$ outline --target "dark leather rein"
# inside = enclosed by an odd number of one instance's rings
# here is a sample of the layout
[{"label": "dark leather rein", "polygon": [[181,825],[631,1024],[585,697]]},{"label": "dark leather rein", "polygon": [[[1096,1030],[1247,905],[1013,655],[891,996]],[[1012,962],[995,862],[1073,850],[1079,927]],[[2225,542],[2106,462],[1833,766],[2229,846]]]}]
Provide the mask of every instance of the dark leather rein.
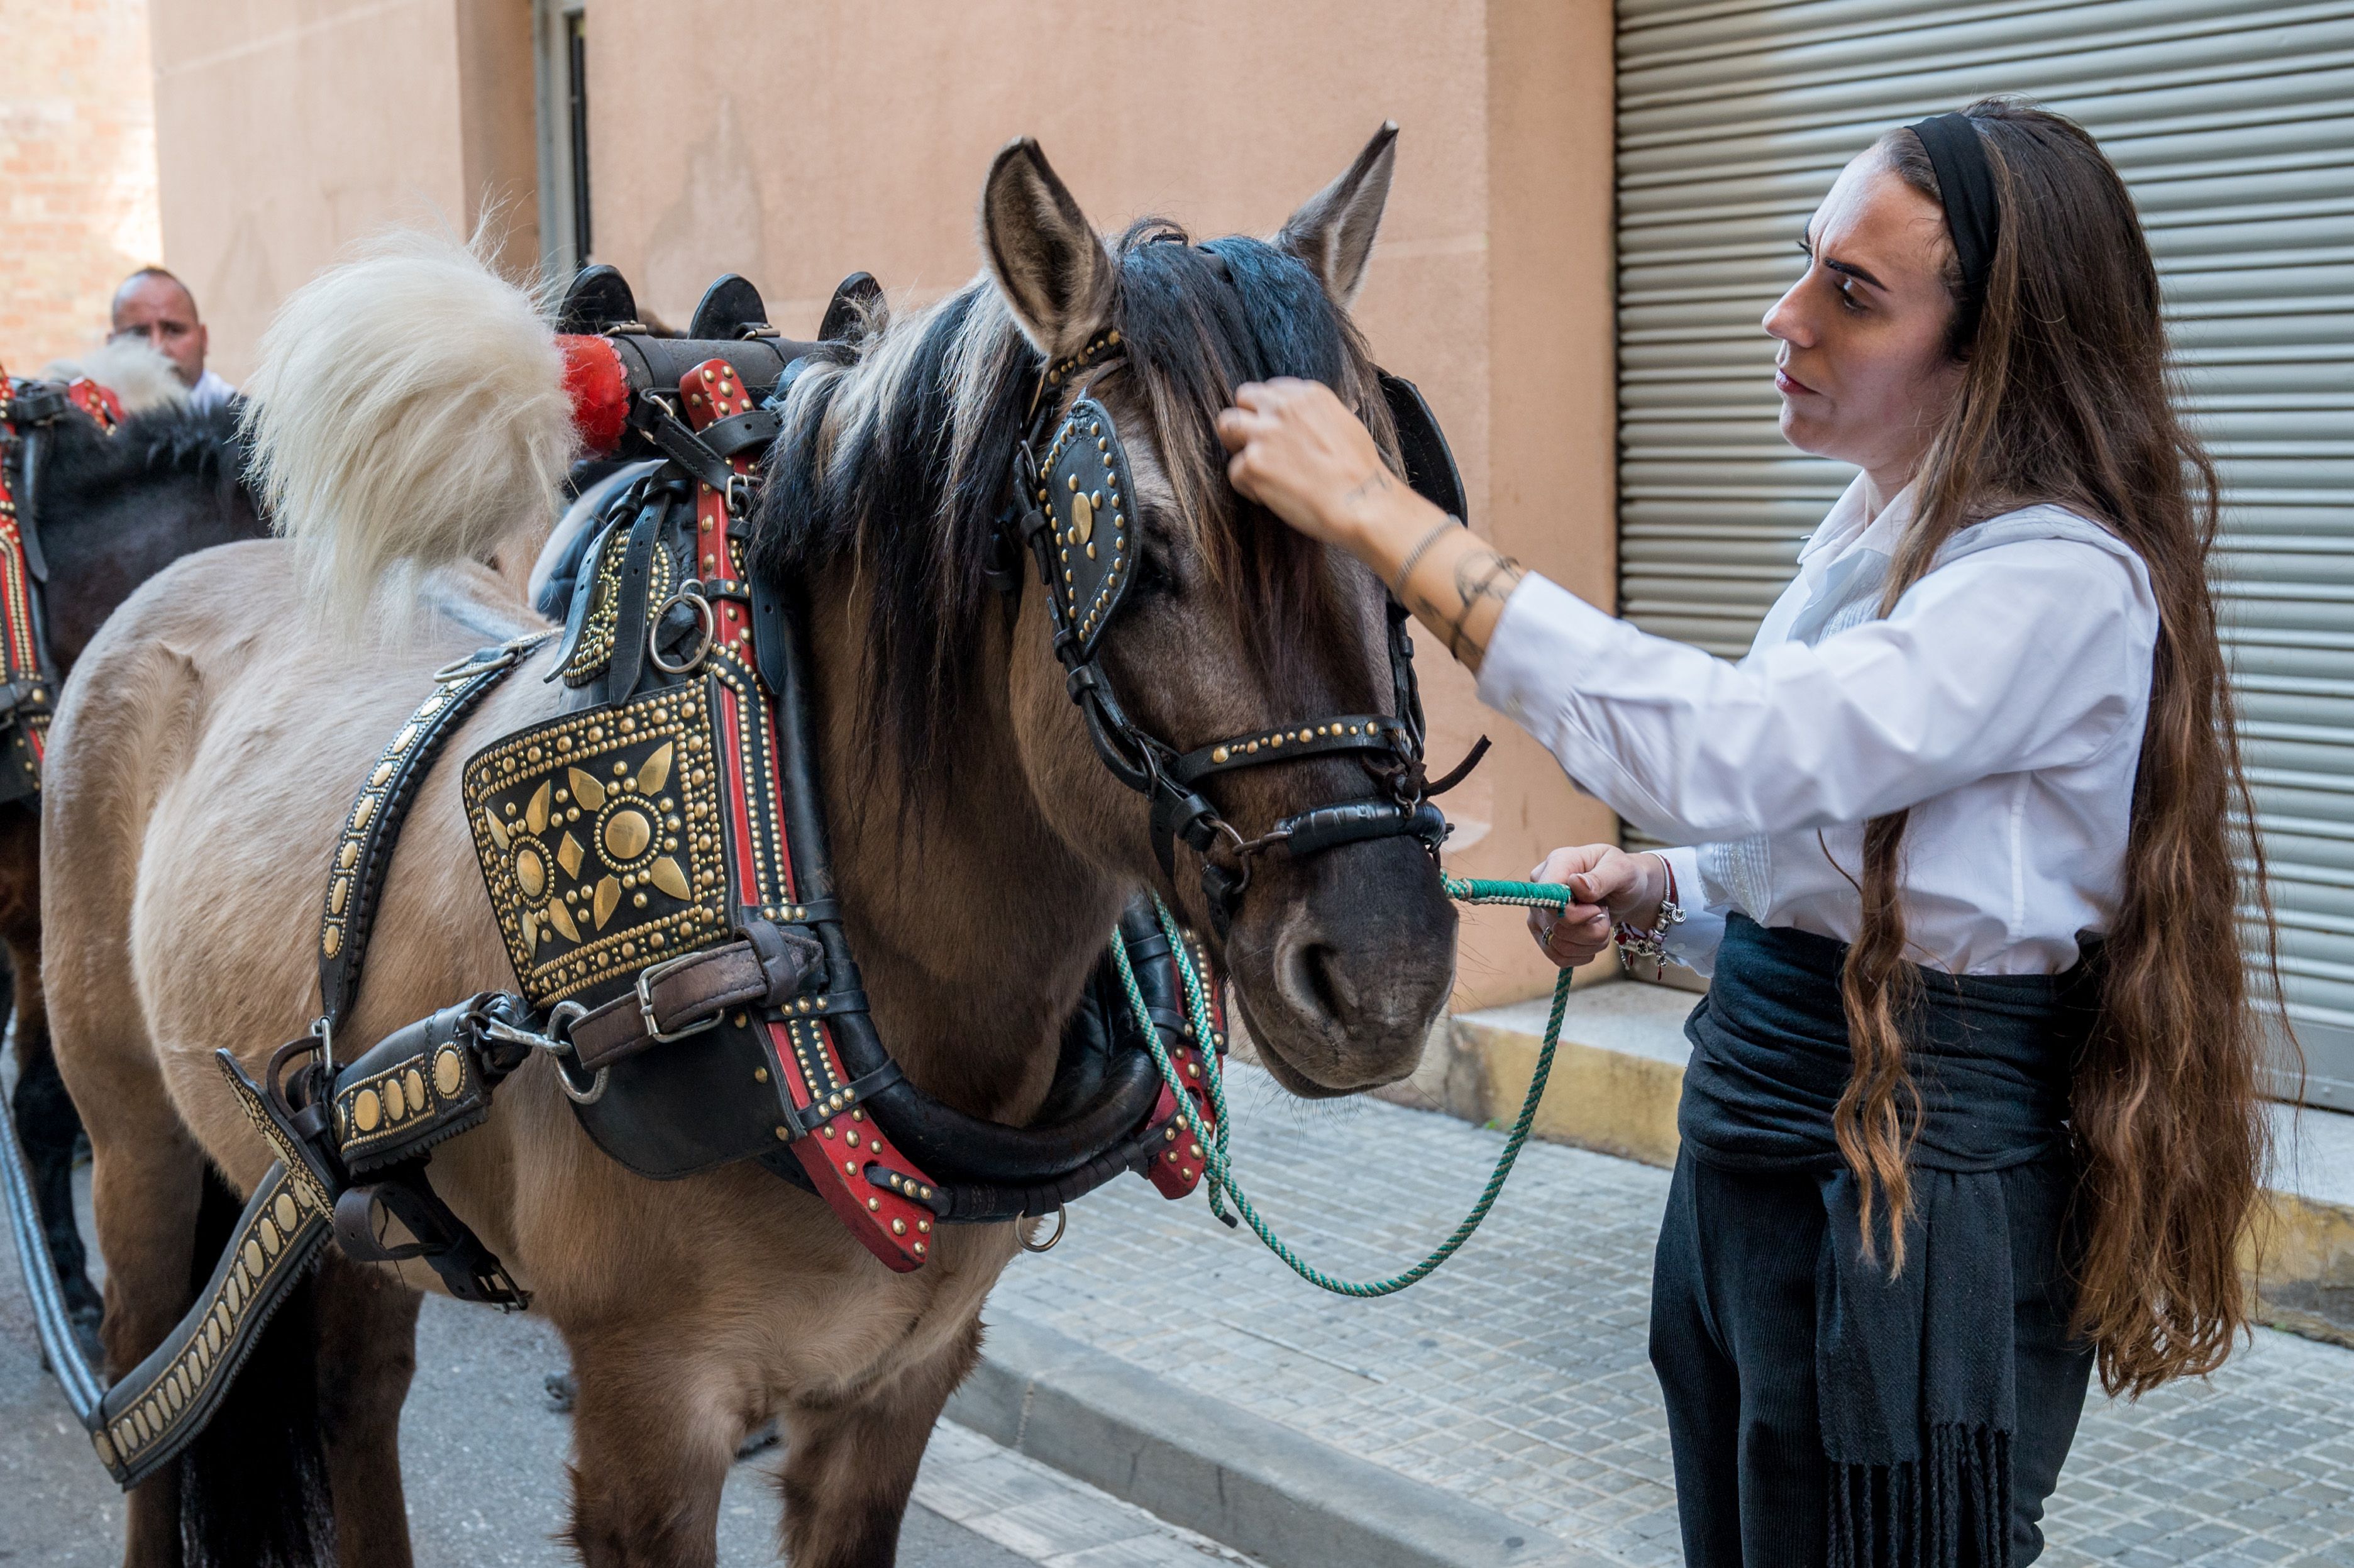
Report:
[{"label": "dark leather rein", "polygon": [[[1098,658],[1105,632],[1124,600],[1140,549],[1131,477],[1111,414],[1083,387],[1061,419],[1055,417],[1065,387],[1093,378],[1127,353],[1119,332],[1108,329],[1074,355],[1041,366],[1028,426],[1011,460],[1010,503],[1001,520],[993,583],[1013,599],[1023,590],[1013,541],[1029,551],[1045,595],[1056,655],[1096,749],[1113,777],[1148,800],[1153,848],[1163,874],[1174,877],[1174,844],[1182,840],[1203,858],[1202,887],[1214,925],[1223,937],[1249,886],[1254,859],[1279,847],[1297,859],[1387,837],[1413,837],[1436,857],[1449,825],[1432,800],[1466,778],[1489,748],[1484,736],[1458,766],[1434,782],[1424,770],[1425,727],[1405,608],[1385,594],[1386,641],[1393,687],[1392,713],[1338,715],[1236,735],[1182,753],[1129,717]],[[1384,793],[1332,801],[1286,816],[1263,834],[1246,838],[1203,793],[1208,779],[1245,769],[1337,755],[1355,755]],[[1459,519],[1465,510],[1459,477],[1435,419],[1410,382],[1379,373],[1415,489]]]}]

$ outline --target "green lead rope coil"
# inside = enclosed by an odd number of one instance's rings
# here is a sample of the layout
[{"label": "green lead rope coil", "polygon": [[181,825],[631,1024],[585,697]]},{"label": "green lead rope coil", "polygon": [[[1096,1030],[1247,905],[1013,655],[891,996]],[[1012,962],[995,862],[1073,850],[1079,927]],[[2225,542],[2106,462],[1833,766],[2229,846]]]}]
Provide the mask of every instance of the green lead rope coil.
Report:
[{"label": "green lead rope coil", "polygon": [[[1258,1213],[1233,1175],[1227,1145],[1230,1122],[1205,991],[1189,948],[1166,906],[1155,895],[1157,916],[1174,954],[1185,993],[1193,1038],[1199,1044],[1207,1093],[1217,1124],[1204,1146],[1204,1171],[1212,1212],[1230,1224],[1228,1203],[1276,1255],[1303,1279],[1325,1290],[1347,1297],[1370,1299],[1399,1292],[1434,1272],[1458,1250],[1479,1228],[1500,1194],[1526,1140],[1550,1074],[1571,986],[1571,970],[1562,969],[1528,1092],[1493,1171],[1479,1199],[1456,1229],[1435,1251],[1403,1273],[1368,1283],[1338,1279],[1303,1261]],[[1441,878],[1448,896],[1464,903],[1561,909],[1574,901],[1568,889],[1559,885],[1447,877]],[[1125,944],[1116,935],[1110,948],[1129,1004],[1162,1078],[1182,1107],[1190,1103],[1188,1090],[1163,1046],[1127,955]]]}]

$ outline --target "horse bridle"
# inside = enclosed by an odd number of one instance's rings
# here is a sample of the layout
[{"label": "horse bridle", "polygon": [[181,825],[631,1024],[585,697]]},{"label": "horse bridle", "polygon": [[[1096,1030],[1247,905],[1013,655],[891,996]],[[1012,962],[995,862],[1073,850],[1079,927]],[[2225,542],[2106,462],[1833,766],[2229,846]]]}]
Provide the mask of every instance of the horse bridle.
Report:
[{"label": "horse bridle", "polygon": [[[1485,738],[1444,779],[1430,781],[1424,768],[1425,728],[1405,609],[1385,595],[1386,638],[1394,701],[1392,714],[1343,714],[1236,735],[1182,753],[1130,719],[1098,660],[1106,634],[1125,600],[1141,547],[1132,476],[1111,412],[1084,389],[1057,422],[1060,390],[1126,355],[1115,328],[1100,333],[1077,352],[1042,366],[1027,428],[1011,460],[1011,503],[1001,523],[995,583],[1018,599],[1023,575],[1009,558],[1013,539],[1029,548],[1044,588],[1055,653],[1097,751],[1115,779],[1149,800],[1153,852],[1164,874],[1174,876],[1174,844],[1182,840],[1203,856],[1202,886],[1214,924],[1223,936],[1247,889],[1254,858],[1278,846],[1297,859],[1380,838],[1413,837],[1435,857],[1449,826],[1432,799],[1465,778],[1488,747]],[[1246,839],[1204,796],[1200,787],[1212,778],[1257,767],[1342,754],[1356,755],[1387,796],[1331,801],[1283,818],[1264,834]],[[1412,485],[1458,519],[1465,511],[1459,479],[1439,428],[1411,382],[1380,372]],[[1213,857],[1224,844],[1232,864]]]}]

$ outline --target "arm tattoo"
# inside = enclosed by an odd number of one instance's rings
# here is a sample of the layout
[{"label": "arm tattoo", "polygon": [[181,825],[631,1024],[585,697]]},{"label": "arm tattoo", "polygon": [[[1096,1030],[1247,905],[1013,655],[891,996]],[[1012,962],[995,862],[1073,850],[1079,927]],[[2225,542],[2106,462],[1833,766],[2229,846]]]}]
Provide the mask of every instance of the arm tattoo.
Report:
[{"label": "arm tattoo", "polygon": [[1342,503],[1352,505],[1371,494],[1389,490],[1393,487],[1391,478],[1385,468],[1376,468],[1373,473],[1344,494]]},{"label": "arm tattoo", "polygon": [[1447,628],[1447,645],[1451,656],[1461,660],[1465,622],[1478,600],[1490,599],[1502,605],[1526,575],[1524,568],[1510,557],[1491,549],[1470,552],[1456,562],[1454,584],[1461,604]]}]

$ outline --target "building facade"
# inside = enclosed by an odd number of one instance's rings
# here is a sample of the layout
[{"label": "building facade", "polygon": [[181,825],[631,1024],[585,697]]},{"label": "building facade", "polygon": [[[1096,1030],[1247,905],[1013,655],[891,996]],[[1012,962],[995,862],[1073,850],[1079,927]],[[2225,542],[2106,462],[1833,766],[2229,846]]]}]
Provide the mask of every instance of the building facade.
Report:
[{"label": "building facade", "polygon": [[[152,1],[165,252],[205,298],[224,369],[240,373],[274,301],[353,239],[387,221],[438,215],[457,228],[496,217],[509,264],[564,271],[585,257],[619,265],[652,313],[680,322],[712,276],[739,270],[760,286],[780,327],[810,332],[836,280],[864,268],[909,303],[936,299],[975,273],[974,205],[982,171],[1005,139],[1034,134],[1099,226],[1165,214],[1199,234],[1271,230],[1387,117],[1402,125],[1396,186],[1359,317],[1382,361],[1421,384],[1456,441],[1478,526],[1526,562],[1658,631],[1737,654],[1846,475],[1779,442],[1761,314],[1794,274],[1802,224],[1840,164],[1886,127],[1990,91],[2027,92],[2102,134],[2140,202],[2166,281],[2188,396],[2225,474],[2223,590],[2288,992],[2317,1100],[2354,1106],[2354,26],[2342,6],[2216,0],[2108,0],[2061,8],[1986,0],[1927,8],[1890,0],[1236,0],[1074,12],[1032,0],[966,7],[899,0],[743,8],[697,0]],[[1449,806],[1462,825],[1449,859],[1474,874],[1522,875],[1549,845],[1606,836],[1614,824],[1515,729],[1481,713],[1461,672],[1430,649],[1423,661],[1442,763],[1486,729],[1499,751]],[[1461,1004],[1532,995],[1549,981],[1513,917],[1479,913],[1466,928]]]},{"label": "building facade", "polygon": [[103,340],[112,291],[129,271],[160,259],[156,167],[146,0],[0,0],[0,209],[5,216],[5,242],[0,242],[0,365],[15,375],[32,374],[48,360],[80,355]]}]

